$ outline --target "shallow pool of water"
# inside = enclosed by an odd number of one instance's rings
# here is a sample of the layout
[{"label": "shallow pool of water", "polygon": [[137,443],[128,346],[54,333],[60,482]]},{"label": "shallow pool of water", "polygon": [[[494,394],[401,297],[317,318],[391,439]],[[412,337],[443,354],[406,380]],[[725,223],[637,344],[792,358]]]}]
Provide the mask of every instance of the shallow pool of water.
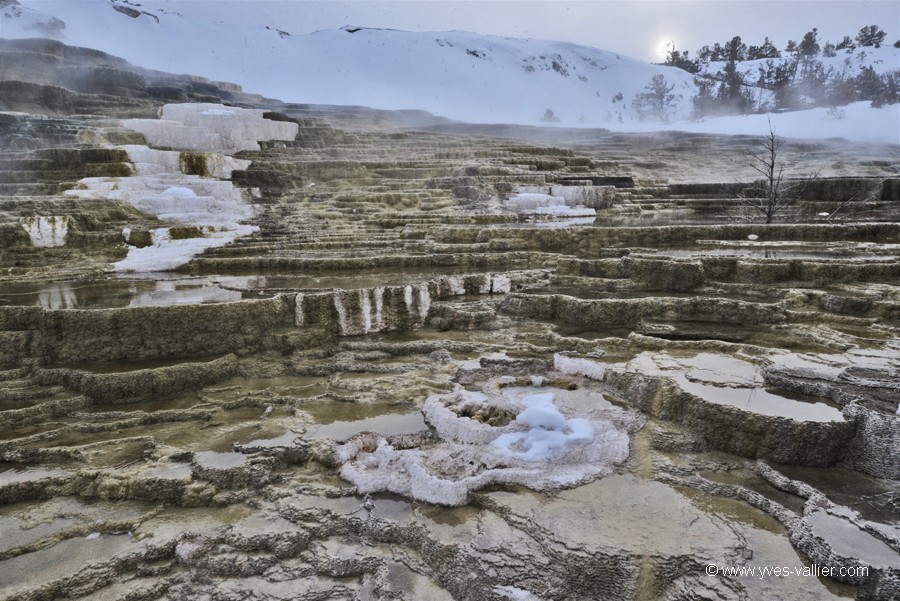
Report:
[{"label": "shallow pool of water", "polygon": [[[70,309],[94,309],[176,305],[188,304],[233,302],[248,298],[259,298],[266,295],[254,292],[249,278],[243,278],[246,291],[225,288],[220,284],[226,280],[213,277],[173,277],[166,274],[152,274],[149,279],[128,278],[84,281],[69,281],[49,283],[5,284],[0,287],[0,305],[39,306],[49,310]],[[231,286],[236,284],[231,277]]]},{"label": "shallow pool of water", "polygon": [[668,353],[645,353],[640,354],[627,364],[629,370],[669,377],[685,392],[711,403],[730,406],[752,413],[812,422],[825,422],[844,421],[844,417],[838,406],[829,400],[816,397],[786,396],[777,391],[764,388],[758,366],[746,361],[723,354],[702,352],[689,357],[676,357]]},{"label": "shallow pool of water", "polygon": [[389,414],[351,421],[333,421],[329,423],[310,427],[305,436],[310,439],[329,439],[337,441],[345,441],[359,433],[370,432],[385,436],[412,434],[428,430],[421,412],[417,411],[412,413],[394,414]]},{"label": "shallow pool of water", "polygon": [[789,478],[804,482],[820,491],[829,499],[835,503],[848,506],[857,511],[866,519],[900,526],[900,511],[891,501],[900,496],[900,484],[893,481],[879,479],[853,470],[837,467],[821,468],[776,464],[775,468]]},{"label": "shallow pool of water", "polygon": [[253,299],[270,298],[280,292],[372,288],[382,286],[415,285],[446,275],[477,273],[492,271],[469,267],[441,267],[438,271],[430,267],[421,269],[357,270],[327,271],[299,274],[294,273],[263,275],[253,274],[189,276],[175,273],[154,273],[124,274],[106,279],[55,282],[9,283],[0,285],[0,306],[39,306],[49,310],[70,309],[92,309],[180,305],[185,304],[222,303]]}]

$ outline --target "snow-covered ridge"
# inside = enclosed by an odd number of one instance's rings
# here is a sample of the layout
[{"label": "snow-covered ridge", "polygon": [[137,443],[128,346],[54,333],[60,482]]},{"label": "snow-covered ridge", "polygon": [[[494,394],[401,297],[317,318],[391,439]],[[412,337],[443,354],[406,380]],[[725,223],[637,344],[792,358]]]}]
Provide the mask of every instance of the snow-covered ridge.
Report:
[{"label": "snow-covered ridge", "polygon": [[367,106],[386,109],[420,109],[461,121],[539,124],[549,109],[560,124],[601,126],[635,117],[630,102],[656,74],[664,75],[679,97],[671,116],[686,117],[696,90],[691,75],[677,68],[654,65],[613,52],[562,42],[488,36],[465,32],[421,32],[353,27],[297,35],[280,30],[275,22],[269,27],[248,27],[228,20],[228,3],[217,3],[215,13],[144,1],[140,9],[158,18],[141,15],[133,17],[113,9],[107,1],[73,1],[69,2],[23,2],[18,18],[4,18],[1,36],[9,38],[36,37],[53,18],[66,23],[54,36],[66,43],[96,48],[123,58],[143,67],[178,73],[190,73],[241,84],[247,90],[287,101]]},{"label": "snow-covered ridge", "polygon": [[[95,48],[126,59],[139,66],[239,83],[248,91],[291,102],[357,105],[386,109],[420,109],[448,118],[477,123],[508,123],[578,127],[601,127],[619,131],[680,130],[707,133],[761,135],[769,130],[766,115],[709,118],[697,123],[690,120],[697,88],[692,75],[677,68],[651,64],[609,51],[562,42],[489,36],[465,32],[420,32],[354,27],[300,34],[282,30],[283,25],[250,26],[232,17],[227,3],[190,3],[142,2],[138,16],[114,9],[114,2],[104,0],[55,2],[23,1],[20,6],[0,12],[0,36],[10,38],[51,36],[70,44]],[[834,112],[823,108],[778,115],[773,120],[780,136],[817,138],[840,137],[855,140],[900,144],[900,104],[874,109],[864,102]],[[871,66],[879,73],[900,67],[900,50],[893,48],[866,48],[820,60],[853,76],[860,66]],[[632,103],[656,74],[663,76],[675,96],[668,113],[669,124],[653,120],[641,121]],[[764,60],[739,63],[749,82],[755,82]],[[708,68],[714,72],[721,64],[711,63]]]}]

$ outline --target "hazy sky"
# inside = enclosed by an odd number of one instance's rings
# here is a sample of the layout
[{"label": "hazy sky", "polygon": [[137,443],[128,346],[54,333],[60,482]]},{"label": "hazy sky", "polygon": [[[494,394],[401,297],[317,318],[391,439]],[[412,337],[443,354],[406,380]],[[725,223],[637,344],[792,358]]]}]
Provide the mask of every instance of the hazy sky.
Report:
[{"label": "hazy sky", "polygon": [[245,24],[276,26],[291,33],[302,33],[348,25],[394,28],[420,31],[465,30],[485,34],[568,41],[614,51],[649,61],[661,60],[666,42],[674,41],[678,49],[694,51],[702,45],[725,41],[738,34],[746,44],[761,44],[766,35],[782,50],[788,39],[800,40],[812,27],[817,27],[821,41],[838,41],[845,35],[855,36],[861,27],[877,23],[887,34],[886,43],[891,44],[900,37],[900,0],[800,0],[784,1],[762,0],[596,0],[566,1],[476,0],[400,1],[358,0],[354,1],[270,0],[172,0],[162,2],[144,1],[144,7],[159,6],[187,13],[199,8],[208,15],[211,7],[228,3],[228,9],[220,12],[223,17],[238,18]]}]

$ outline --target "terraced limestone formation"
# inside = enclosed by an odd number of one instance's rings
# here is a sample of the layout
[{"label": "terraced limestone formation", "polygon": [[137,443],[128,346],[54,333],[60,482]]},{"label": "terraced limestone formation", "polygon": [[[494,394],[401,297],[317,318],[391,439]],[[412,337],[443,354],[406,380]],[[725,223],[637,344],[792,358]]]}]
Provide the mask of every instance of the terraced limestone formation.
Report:
[{"label": "terraced limestone formation", "polygon": [[[899,147],[791,140],[783,157],[796,177],[822,167],[822,178],[770,226],[749,220],[741,198],[753,177],[741,159],[752,138],[451,124],[421,113],[286,104],[194,78],[149,73],[97,52],[34,41],[0,45],[6,89],[30,90],[0,115],[0,600],[362,599],[856,599],[885,600],[900,597],[900,302]],[[64,80],[74,66],[95,77]],[[794,569],[788,577],[745,570]]]}]

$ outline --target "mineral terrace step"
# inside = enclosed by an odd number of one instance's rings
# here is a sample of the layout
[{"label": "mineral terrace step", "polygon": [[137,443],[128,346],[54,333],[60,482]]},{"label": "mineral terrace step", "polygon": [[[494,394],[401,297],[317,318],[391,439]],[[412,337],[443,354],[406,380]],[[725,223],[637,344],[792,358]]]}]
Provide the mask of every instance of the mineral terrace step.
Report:
[{"label": "mineral terrace step", "polygon": [[11,183],[0,183],[0,196],[6,197],[29,196],[39,196],[43,195],[48,196],[57,195],[66,190],[74,186],[74,183],[23,183],[19,184]]}]

